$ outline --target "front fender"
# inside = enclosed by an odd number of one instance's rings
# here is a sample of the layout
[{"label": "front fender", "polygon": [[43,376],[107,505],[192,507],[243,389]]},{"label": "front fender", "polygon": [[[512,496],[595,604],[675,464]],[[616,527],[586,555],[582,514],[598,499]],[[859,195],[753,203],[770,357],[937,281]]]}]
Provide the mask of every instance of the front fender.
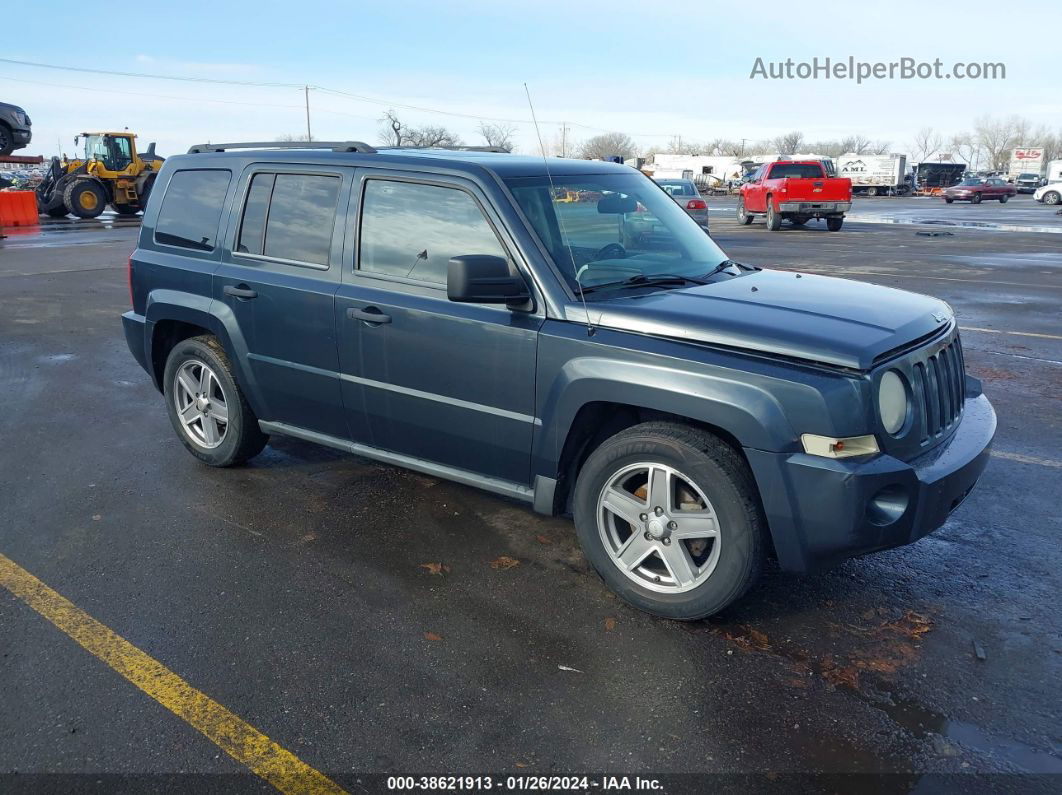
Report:
[{"label": "front fender", "polygon": [[540,405],[541,431],[536,448],[536,473],[555,478],[566,438],[581,407],[594,402],[616,403],[676,415],[723,429],[745,447],[773,450],[790,448],[797,436],[777,399],[765,387],[751,382],[747,374],[719,368],[705,368],[705,372],[694,372],[658,363],[620,361],[610,358],[583,357],[569,360],[561,368]]}]

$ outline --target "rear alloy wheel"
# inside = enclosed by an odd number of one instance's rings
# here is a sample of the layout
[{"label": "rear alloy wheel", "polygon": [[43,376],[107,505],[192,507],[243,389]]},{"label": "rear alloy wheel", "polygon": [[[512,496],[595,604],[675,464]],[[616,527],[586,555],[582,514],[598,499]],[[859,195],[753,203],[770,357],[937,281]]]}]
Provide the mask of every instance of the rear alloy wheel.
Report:
[{"label": "rear alloy wheel", "polygon": [[163,381],[168,413],[171,423],[185,447],[199,459],[212,466],[225,467],[240,463],[260,453],[269,439],[259,428],[257,418],[238,387],[226,354],[214,336],[201,336],[181,341],[175,345],[167,360]]},{"label": "rear alloy wheel", "polygon": [[1044,194],[1043,199],[1044,203],[1048,205],[1056,205],[1062,202],[1062,194],[1055,191],[1050,191]]},{"label": "rear alloy wheel", "polygon": [[63,196],[65,208],[69,213],[83,219],[96,218],[102,213],[107,203],[107,197],[102,187],[94,181],[86,179],[76,180],[66,187]]},{"label": "rear alloy wheel", "polygon": [[611,437],[592,453],[579,473],[574,500],[577,533],[586,557],[609,587],[632,605],[656,615],[679,620],[696,620],[717,612],[741,596],[758,576],[764,557],[764,524],[752,479],[744,460],[725,443],[705,431],[678,424],[657,422],[638,425]]},{"label": "rear alloy wheel", "polygon": [[843,217],[828,217],[826,220],[827,230],[833,232],[838,231],[842,228],[844,219]]},{"label": "rear alloy wheel", "polygon": [[876,197],[878,194],[878,189],[875,187],[870,187],[867,191],[867,195],[871,197]]},{"label": "rear alloy wheel", "polygon": [[979,193],[975,193],[970,201],[974,204],[980,204],[982,200],[982,195]]},{"label": "rear alloy wheel", "polygon": [[781,217],[774,208],[773,204],[768,199],[766,217],[766,223],[768,231],[777,231],[781,226]]},{"label": "rear alloy wheel", "polygon": [[737,206],[737,219],[740,224],[747,225],[751,224],[753,220],[753,215],[747,212],[743,198],[739,198]]}]

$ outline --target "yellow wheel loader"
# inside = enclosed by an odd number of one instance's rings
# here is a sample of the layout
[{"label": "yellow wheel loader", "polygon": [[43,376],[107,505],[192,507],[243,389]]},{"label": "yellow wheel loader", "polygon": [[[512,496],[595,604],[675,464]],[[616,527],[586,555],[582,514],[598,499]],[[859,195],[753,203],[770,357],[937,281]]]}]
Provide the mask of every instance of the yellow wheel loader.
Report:
[{"label": "yellow wheel loader", "polygon": [[75,159],[53,157],[47,174],[36,190],[38,208],[41,213],[53,217],[64,217],[69,213],[81,218],[94,218],[100,215],[108,204],[120,215],[131,216],[143,210],[158,172],[165,159],[155,154],[153,142],[142,156],[137,152],[134,134],[127,132],[96,132],[82,134],[74,138],[75,146],[84,139],[84,157]]}]

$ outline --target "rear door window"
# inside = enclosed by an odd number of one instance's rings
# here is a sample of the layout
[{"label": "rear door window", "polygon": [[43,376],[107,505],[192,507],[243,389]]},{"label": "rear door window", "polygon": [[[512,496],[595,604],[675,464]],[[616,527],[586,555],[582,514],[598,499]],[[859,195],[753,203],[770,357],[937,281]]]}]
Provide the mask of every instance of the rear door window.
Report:
[{"label": "rear door window", "polygon": [[340,176],[284,173],[256,173],[252,178],[245,203],[235,252],[303,264],[328,266],[341,180]]},{"label": "rear door window", "polygon": [[157,243],[200,251],[209,252],[215,248],[220,219],[231,176],[230,170],[212,169],[191,169],[175,171],[168,184],[156,224],[154,238]]},{"label": "rear door window", "polygon": [[359,247],[359,266],[362,271],[439,285],[446,285],[449,258],[461,255],[484,254],[508,257],[506,252],[473,196],[460,189],[416,183],[369,179],[365,185]]}]

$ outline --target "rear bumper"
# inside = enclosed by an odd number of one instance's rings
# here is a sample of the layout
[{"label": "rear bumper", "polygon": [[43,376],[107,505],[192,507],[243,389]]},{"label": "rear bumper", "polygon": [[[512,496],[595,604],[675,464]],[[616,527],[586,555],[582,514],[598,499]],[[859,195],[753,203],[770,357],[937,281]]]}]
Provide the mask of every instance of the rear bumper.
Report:
[{"label": "rear bumper", "polygon": [[851,202],[832,202],[789,201],[785,202],[779,202],[778,206],[779,212],[805,213],[809,214],[820,213],[844,213],[849,211],[851,207]]},{"label": "rear bumper", "polygon": [[129,311],[122,315],[123,328],[128,348],[139,365],[152,376],[153,383],[155,380],[155,376],[150,365],[149,349],[151,336],[150,332],[151,326],[142,315]]},{"label": "rear bumper", "polygon": [[868,460],[830,459],[802,454],[781,454],[745,449],[761,494],[781,568],[802,572],[824,567],[855,556],[912,543],[940,527],[970,492],[987,464],[996,426],[995,413],[984,395],[967,400],[960,425],[948,441],[916,459],[905,462],[884,454]]}]

